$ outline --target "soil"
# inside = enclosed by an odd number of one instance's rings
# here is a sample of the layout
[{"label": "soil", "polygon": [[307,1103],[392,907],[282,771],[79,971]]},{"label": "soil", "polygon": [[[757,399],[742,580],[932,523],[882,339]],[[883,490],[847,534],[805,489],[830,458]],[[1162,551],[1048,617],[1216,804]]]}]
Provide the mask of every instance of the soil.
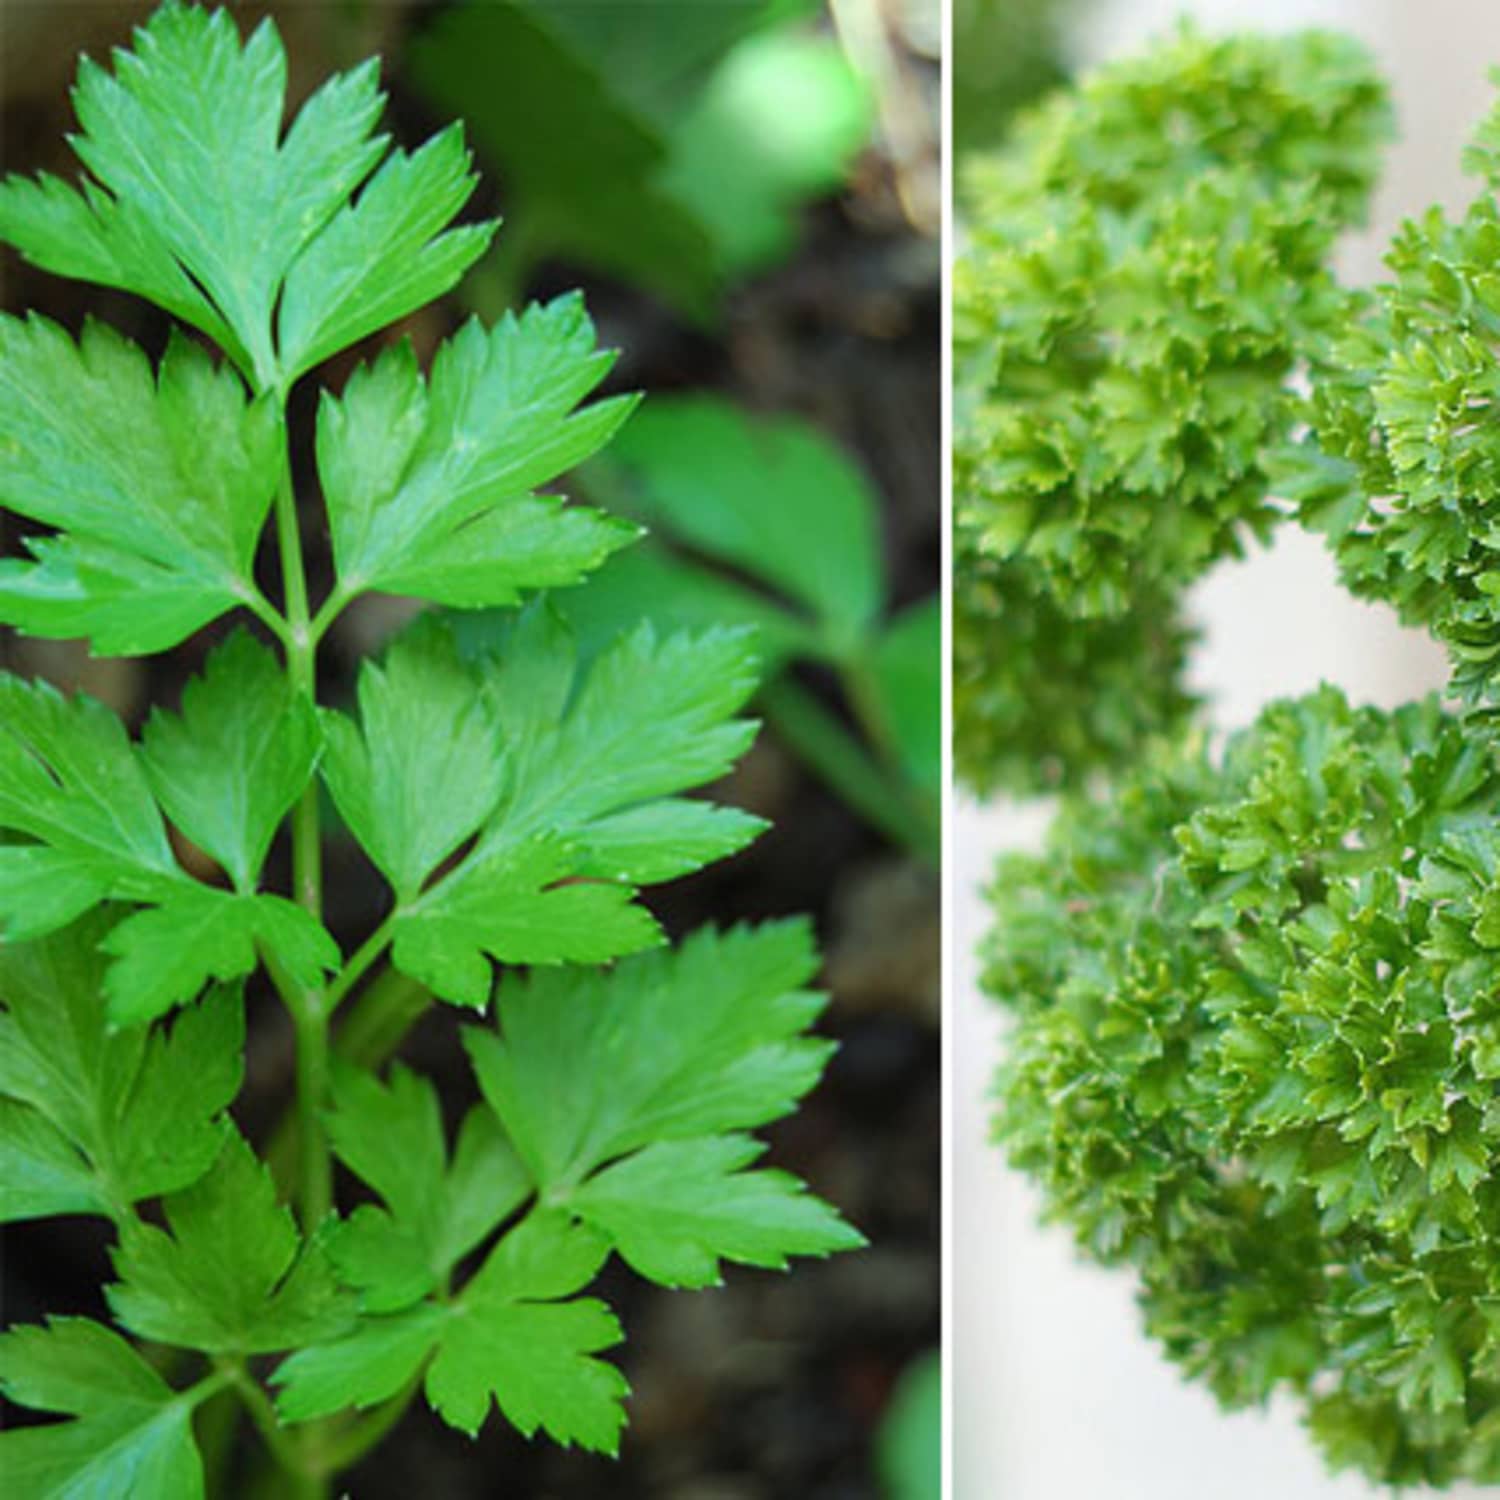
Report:
[{"label": "soil", "polygon": [[[940,955],[937,876],[875,835],[766,734],[720,794],[773,820],[775,828],[743,855],[690,880],[653,891],[649,902],[675,935],[699,925],[810,911],[825,949],[832,1000],[822,1028],[841,1043],[825,1082],[795,1117],[770,1131],[771,1161],[804,1177],[869,1236],[870,1249],[776,1274],[730,1269],[720,1290],[667,1294],[611,1267],[600,1290],[618,1310],[629,1340],[617,1354],[634,1391],[622,1457],[616,1464],[521,1438],[495,1418],[472,1445],[418,1406],[342,1488],[360,1500],[421,1495],[572,1500],[662,1496],[677,1500],[871,1500],[880,1495],[872,1447],[894,1384],[908,1361],[938,1342],[940,1097],[937,1009]],[[906,603],[937,587],[939,565],[939,250],[902,217],[888,160],[872,150],[847,194],[808,213],[802,247],[790,263],[733,293],[717,331],[694,330],[642,295],[561,266],[543,266],[528,291],[540,296],[581,284],[606,341],[626,351],[611,381],[619,389],[718,389],[760,410],[804,413],[859,455],[882,496],[894,600]],[[74,173],[61,139],[72,123],[64,95],[80,47],[100,57],[149,7],[112,5],[37,6],[5,0],[0,15],[0,167]],[[31,1321],[49,1312],[105,1315],[98,1289],[109,1278],[106,1230],[87,1220],[14,1227],[5,1237],[5,1321]],[[296,88],[382,43],[398,140],[420,140],[437,124],[400,85],[401,39],[423,19],[415,7],[375,6],[360,28],[320,26],[321,6],[241,7],[245,23],[268,7],[285,23]],[[222,631],[209,630],[168,656],[142,662],[88,661],[74,646],[0,640],[3,665],[87,688],[137,722],[151,701],[171,701]],[[38,274],[6,250],[0,262],[5,309],[36,308],[77,329],[87,309],[157,352],[166,326],[134,300]],[[291,1086],[290,1032],[272,999],[255,997],[248,1083],[237,1115],[262,1140]],[[344,944],[368,931],[380,911],[381,887],[355,850],[335,847],[329,855],[330,925]],[[472,1097],[450,1013],[428,1014],[402,1054],[434,1073],[455,1109]],[[351,615],[324,657],[327,696],[347,694],[358,657],[387,632],[400,607],[389,603]],[[420,347],[457,325],[460,308],[425,314],[411,329]],[[266,1493],[253,1479],[253,1444],[237,1448],[235,1494]],[[307,541],[316,566],[327,566],[326,542],[309,519]],[[312,397],[305,386],[293,418],[306,441]],[[831,684],[810,676],[808,685],[837,703]],[[341,384],[346,365],[323,376]]]}]

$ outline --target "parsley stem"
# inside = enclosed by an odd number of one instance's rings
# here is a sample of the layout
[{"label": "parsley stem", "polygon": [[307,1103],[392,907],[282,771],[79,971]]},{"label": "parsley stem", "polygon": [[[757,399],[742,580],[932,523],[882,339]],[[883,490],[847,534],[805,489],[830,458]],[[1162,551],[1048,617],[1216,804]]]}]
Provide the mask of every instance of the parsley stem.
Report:
[{"label": "parsley stem", "polygon": [[285,649],[290,648],[290,633],[286,620],[257,588],[243,595],[243,603],[272,633]]},{"label": "parsley stem", "polygon": [[[316,706],[316,641],[311,628],[306,577],[288,444],[284,441],[275,507],[278,542],[281,559],[287,630],[284,640],[288,671],[293,689]],[[292,815],[293,878],[296,901],[316,917],[321,915],[322,893],[321,854],[316,781],[305,790]],[[285,437],[285,410],[283,404],[282,427]]]},{"label": "parsley stem", "polygon": [[351,601],[353,595],[346,591],[341,581],[334,588],[320,607],[312,621],[310,628],[310,636],[314,650],[336,618]]},{"label": "parsley stem", "polygon": [[[228,1383],[233,1387],[276,1461],[298,1485],[297,1494],[310,1496],[321,1492],[321,1485],[310,1472],[306,1456],[290,1433],[282,1426],[270,1398],[240,1360],[216,1360],[219,1381]],[[319,1485],[316,1489],[307,1489],[308,1480]]]},{"label": "parsley stem", "polygon": [[[304,1230],[309,1233],[326,1217],[332,1205],[332,1167],[322,1119],[328,1084],[328,1026],[325,993],[296,983],[268,955],[268,966],[291,1013],[296,1033],[296,1076],[299,1147],[299,1201]],[[288,632],[285,645],[288,674],[293,690],[317,707],[316,642],[310,627],[307,583],[286,428],[285,393],[280,406],[282,453],[275,508]],[[291,813],[293,884],[296,901],[315,918],[322,918],[321,840],[317,780],[313,778]]]},{"label": "parsley stem", "polygon": [[365,941],[348,961],[326,991],[322,1008],[325,1017],[330,1017],[340,1004],[380,956],[391,941],[396,915],[392,912]]},{"label": "parsley stem", "polygon": [[[306,990],[293,979],[272,949],[264,949],[266,968],[293,1021],[295,1040],[296,1104],[299,1206],[304,1233],[311,1234],[332,1208],[332,1165],[322,1121],[327,1092],[329,1065],[329,1030],[322,992]],[[273,1160],[279,1149],[279,1137],[267,1152]]]},{"label": "parsley stem", "polygon": [[320,1007],[299,1007],[293,1011],[296,1040],[296,1069],[299,1152],[300,1209],[305,1233],[311,1234],[332,1208],[332,1167],[322,1119],[328,1087],[329,1055],[327,1020]]},{"label": "parsley stem", "polygon": [[348,1015],[336,1038],[336,1046],[340,1055],[364,1067],[378,1067],[400,1044],[405,1035],[426,1010],[431,998],[426,988],[391,967],[371,985]]}]

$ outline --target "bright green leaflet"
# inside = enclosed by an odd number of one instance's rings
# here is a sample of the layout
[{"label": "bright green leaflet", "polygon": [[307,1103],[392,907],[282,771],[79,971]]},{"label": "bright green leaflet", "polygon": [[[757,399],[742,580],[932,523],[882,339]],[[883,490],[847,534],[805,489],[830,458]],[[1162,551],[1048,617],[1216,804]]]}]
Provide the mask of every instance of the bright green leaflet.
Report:
[{"label": "bright green leaflet", "polygon": [[363,1204],[329,1236],[330,1253],[345,1283],[358,1288],[365,1311],[392,1312],[417,1302],[446,1282],[455,1265],[530,1196],[529,1181],[492,1114],[477,1104],[463,1120],[450,1160],[444,1136],[437,1095],[431,1083],[397,1065],[384,1085],[374,1076],[351,1069],[336,1075],[330,1137],[341,1160],[381,1196],[383,1206]]},{"label": "bright green leaflet", "polygon": [[[95,1212],[119,1217],[128,1204],[185,1187],[205,1174],[219,1153],[226,1127],[223,1112],[238,1093],[242,1079],[243,1010],[237,990],[217,989],[176,1018],[170,1030],[114,1029],[101,996],[107,964],[99,946],[114,924],[108,913],[93,913],[45,940],[0,946],[0,1095],[6,1099],[6,1125],[0,1127],[6,1219],[62,1212]],[[25,1161],[42,1159],[62,1174],[72,1206],[19,1198]]]},{"label": "bright green leaflet", "polygon": [[178,716],[155,710],[141,736],[141,759],[154,795],[172,822],[225,869],[240,894],[255,890],[274,832],[310,782],[321,750],[321,738],[311,706],[293,694],[274,656],[246,633],[237,633],[209,656],[203,676],[188,682]]},{"label": "bright green leaflet", "polygon": [[104,325],[87,323],[80,344],[46,319],[0,319],[0,492],[9,508],[60,533],[29,544],[36,561],[0,563],[0,621],[51,638],[89,635],[102,652],[133,654],[164,650],[237,605],[265,609],[252,575],[255,547],[272,501],[280,436],[274,411],[267,403],[247,403],[241,382],[196,346],[175,338],[155,376],[144,354]]},{"label": "bright green leaflet", "polygon": [[352,378],[341,400],[325,395],[319,421],[318,461],[327,496],[338,578],[334,599],[341,603],[370,588],[466,607],[515,604],[521,590],[572,584],[635,535],[624,523],[529,493],[587,457],[609,440],[634,405],[631,398],[613,397],[576,411],[572,409],[607,375],[613,356],[594,348],[593,326],[576,295],[505,318],[488,332],[473,320],[439,350],[425,382],[408,348],[398,345]]},{"label": "bright green leaflet", "polygon": [[212,1169],[193,1185],[165,1197],[166,1230],[139,1221],[126,1226],[114,1258],[119,1281],[108,1288],[110,1307],[122,1324],[144,1338],[209,1352],[239,1354],[269,1352],[312,1342],[347,1325],[351,1313],[318,1243],[303,1246],[289,1210],[278,1204],[270,1176],[241,1135],[230,1132]]},{"label": "bright green leaflet", "polygon": [[46,1327],[25,1327],[0,1335],[0,1389],[17,1404],[71,1416],[76,1420],[0,1433],[0,1464],[17,1493],[30,1496],[141,1495],[171,1496],[176,1500],[200,1500],[204,1493],[203,1470],[190,1425],[194,1407],[210,1393],[214,1382],[176,1394],[123,1338],[85,1318],[52,1319]]},{"label": "bright green leaflet", "polygon": [[[473,186],[451,138],[441,138],[408,162],[399,152],[389,158],[350,207],[350,198],[386,155],[387,138],[370,134],[383,107],[373,62],[327,82],[283,135],[286,63],[279,36],[269,20],[243,45],[228,13],[168,2],[137,32],[134,52],[117,52],[115,74],[84,60],[75,99],[81,128],[74,147],[91,176],[78,193],[55,179],[9,179],[0,192],[0,235],[45,269],[138,292],[211,336],[259,389],[282,389],[319,359],[447,291],[488,243],[489,227],[439,233]],[[393,224],[392,189],[405,189],[403,224]],[[284,289],[277,339],[272,313]]]},{"label": "bright green leaflet", "polygon": [[[32,841],[0,845],[0,923],[14,940],[44,936],[105,898],[146,904],[110,931],[101,946],[118,958],[103,978],[112,1018],[123,1023],[148,1020],[196,997],[210,980],[231,981],[257,968],[256,941],[270,942],[280,950],[290,971],[310,985],[339,965],[338,949],[314,917],[279,896],[255,893],[254,884],[271,832],[311,776],[317,733],[308,710],[270,679],[270,655],[241,636],[218,650],[206,677],[188,688],[183,719],[157,714],[148,729],[146,755],[139,756],[116,717],[91,699],[66,699],[46,685],[0,676],[0,827]],[[240,889],[234,894],[193,880],[175,861],[150,784],[152,774],[183,828],[224,859]],[[252,739],[265,764],[239,763],[245,779],[229,783],[235,765],[221,758],[227,743],[248,747]],[[256,729],[277,735],[269,746]]]},{"label": "bright green leaflet", "polygon": [[[543,605],[522,613],[506,637],[465,657],[451,630],[425,623],[393,645],[383,666],[367,666],[361,685],[361,725],[328,716],[328,784],[345,819],[396,892],[391,922],[395,963],[446,1000],[482,1007],[490,991],[490,962],[600,962],[660,942],[655,922],[631,903],[637,881],[680,875],[741,848],[762,826],[743,813],[679,799],[674,795],[723,774],[748,744],[755,727],[732,717],[753,687],[753,654],[743,634],[658,639],[646,628],[614,643],[579,677],[576,651],[566,627]],[[477,833],[469,854],[429,885],[428,879],[446,857]],[[440,725],[439,755],[429,748]]]},{"label": "bright green leaflet", "polygon": [[493,1399],[513,1426],[528,1436],[541,1428],[558,1442],[614,1454],[625,1419],[621,1400],[629,1389],[619,1371],[592,1356],[621,1342],[619,1324],[600,1300],[572,1297],[594,1277],[607,1251],[601,1239],[554,1212],[542,1211],[508,1234],[459,1297],[447,1307],[429,1303],[411,1311],[368,1322],[346,1341],[308,1349],[287,1360],[274,1377],[284,1388],[279,1404],[285,1417],[296,1422],[341,1408],[353,1398],[362,1407],[385,1401],[426,1366],[424,1386],[428,1402],[449,1424],[472,1434],[480,1428]]}]

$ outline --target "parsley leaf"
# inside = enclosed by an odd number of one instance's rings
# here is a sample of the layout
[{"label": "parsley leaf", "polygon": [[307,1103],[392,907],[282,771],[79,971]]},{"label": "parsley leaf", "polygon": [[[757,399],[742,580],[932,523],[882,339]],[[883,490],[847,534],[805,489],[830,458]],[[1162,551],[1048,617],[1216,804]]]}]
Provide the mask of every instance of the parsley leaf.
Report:
[{"label": "parsley leaf", "polygon": [[364,1203],[328,1234],[329,1253],[345,1284],[358,1288],[366,1311],[392,1312],[413,1304],[444,1283],[455,1265],[530,1195],[530,1183],[490,1111],[478,1105],[464,1118],[450,1163],[437,1095],[431,1083],[397,1064],[386,1083],[351,1068],[336,1075],[329,1135],[339,1159],[381,1196],[385,1207]]},{"label": "parsley leaf", "polygon": [[263,385],[272,383],[276,366],[271,344],[271,316],[282,279],[297,255],[378,161],[385,142],[368,138],[382,104],[373,64],[324,84],[282,139],[286,61],[276,29],[263,23],[244,45],[228,12],[168,3],[135,33],[135,52],[116,52],[114,75],[84,59],[74,97],[81,130],[73,145],[84,165],[111,195],[148,220],[179,264],[202,287],[231,331]]},{"label": "parsley leaf", "polygon": [[[662,635],[645,623],[613,640],[585,663],[566,624],[546,606],[533,606],[501,628],[462,637],[507,746],[513,772],[494,821],[510,837],[556,829],[588,851],[579,873],[614,879],[644,879],[633,865],[611,866],[594,840],[602,823],[607,842],[620,814],[655,807],[660,800],[725,775],[752,742],[758,725],[733,716],[747,703],[757,681],[757,658],[748,631],[722,630]],[[719,858],[742,846],[763,824],[721,808],[715,818]],[[673,829],[664,828],[653,858],[670,858],[675,849]]]},{"label": "parsley leaf", "polygon": [[323,715],[328,750],[322,771],[337,806],[352,832],[402,901],[413,900],[436,868],[477,830],[499,799],[503,775],[499,736],[472,674],[460,662],[450,637],[433,621],[421,621],[391,644],[382,661],[363,665],[358,683],[359,725],[332,710]]},{"label": "parsley leaf", "polygon": [[634,959],[608,975],[548,974],[504,981],[498,1000],[499,1033],[471,1028],[464,1035],[482,1090],[504,1125],[540,1194],[600,1229],[638,1272],[670,1285],[703,1286],[716,1280],[718,1257],[781,1268],[790,1254],[824,1254],[861,1245],[862,1238],[786,1173],[743,1170],[762,1148],[742,1135],[715,1135],[776,1119],[816,1082],[828,1057],[828,1045],[800,1035],[822,1007],[823,998],[798,989],[814,968],[806,927],[793,923],[728,933],[700,932],[675,954]]},{"label": "parsley leaf", "polygon": [[555,1211],[536,1211],[503,1239],[459,1296],[448,1306],[429,1304],[388,1317],[367,1319],[345,1340],[296,1352],[272,1376],[283,1389],[277,1406],[288,1421],[306,1420],[354,1405],[369,1406],[389,1398],[416,1376],[430,1357],[424,1387],[430,1404],[451,1425],[474,1435],[482,1425],[493,1397],[506,1419],[528,1437],[540,1428],[559,1442],[614,1454],[624,1422],[621,1399],[629,1390],[618,1370],[591,1356],[620,1342],[620,1327],[605,1305],[594,1299],[567,1300],[595,1277],[608,1251],[602,1239]]},{"label": "parsley leaf", "polygon": [[[40,941],[0,944],[0,1094],[12,1101],[8,1128],[0,1128],[0,1156],[11,1162],[25,1141],[32,1142],[30,1158],[50,1160],[76,1194],[76,1208],[62,1211],[117,1213],[124,1205],[184,1188],[207,1172],[219,1154],[227,1127],[224,1112],[237,1094],[242,1079],[243,1009],[237,989],[217,989],[178,1016],[170,1029],[112,1028],[101,996],[106,960],[99,947],[114,919],[100,911]],[[11,1175],[18,1166],[1,1174],[5,1218],[31,1217]],[[86,1163],[89,1201],[75,1173]]]},{"label": "parsley leaf", "polygon": [[318,419],[318,463],[326,493],[340,595],[345,600],[371,588],[466,607],[516,603],[522,590],[573,584],[636,533],[627,523],[529,492],[587,458],[610,439],[632,408],[633,398],[615,397],[573,410],[606,376],[614,356],[595,348],[593,327],[578,296],[570,295],[504,318],[488,331],[472,320],[439,349],[425,382],[407,345],[395,346],[355,374],[340,399],[325,395]]},{"label": "parsley leaf", "polygon": [[[581,672],[571,634],[551,610],[536,604],[496,638],[492,630],[464,657],[451,631],[428,621],[393,644],[383,666],[367,666],[360,685],[363,725],[328,714],[326,776],[337,806],[398,895],[393,926],[395,963],[445,999],[481,1007],[489,995],[491,958],[514,963],[599,962],[658,942],[655,922],[632,903],[635,881],[668,878],[740,848],[762,825],[742,813],[684,801],[670,795],[724,773],[748,744],[755,726],[730,718],[754,686],[752,658],[743,636],[726,633],[658,640],[648,627],[617,641]],[[453,868],[427,883],[441,862],[475,833],[474,848]]]},{"label": "parsley leaf", "polygon": [[629,1391],[623,1376],[611,1365],[589,1357],[622,1341],[615,1316],[597,1299],[563,1300],[595,1278],[608,1250],[602,1240],[558,1213],[542,1210],[506,1236],[465,1289],[426,1377],[427,1398],[447,1423],[471,1434],[478,1432],[493,1397],[506,1419],[526,1437],[542,1428],[559,1443],[615,1454],[624,1420],[621,1398]]},{"label": "parsley leaf", "polygon": [[36,844],[0,844],[0,930],[12,942],[42,934],[64,924],[108,895],[141,900],[154,898],[184,876],[176,865],[146,779],[119,720],[104,706],[84,696],[67,699],[50,686],[0,674],[0,828],[37,840]]},{"label": "parsley leaf", "polygon": [[173,338],[155,379],[144,353],[105,325],[89,322],[77,346],[61,328],[37,316],[24,321],[0,315],[0,485],[7,507],[61,534],[27,543],[35,561],[0,562],[0,621],[48,637],[90,636],[98,652],[135,655],[168,649],[223,613],[258,597],[253,575],[254,552],[276,483],[279,424],[268,404],[247,405],[240,380],[188,341]]},{"label": "parsley leaf", "polygon": [[464,226],[441,232],[470,196],[474,185],[461,126],[452,124],[412,155],[394,150],[360,193],[357,201],[342,208],[291,267],[279,311],[280,354],[289,380],[327,357],[446,293],[487,247],[494,232],[494,223]]},{"label": "parsley leaf", "polygon": [[17,1327],[0,1335],[0,1391],[17,1404],[75,1417],[69,1422],[16,1429],[0,1434],[0,1467],[18,1496],[106,1495],[124,1500],[149,1500],[170,1495],[175,1500],[202,1500],[204,1477],[192,1430],[193,1392],[175,1393],[124,1339],[105,1327],[83,1318],[56,1318],[45,1326]]},{"label": "parsley leaf", "polygon": [[242,631],[211,652],[201,676],[190,681],[183,693],[180,715],[154,711],[142,734],[141,757],[154,794],[176,826],[225,868],[238,892],[253,892],[275,830],[310,781],[321,747],[316,715],[307,700],[294,692],[274,655]]},{"label": "parsley leaf", "polygon": [[0,1095],[0,1223],[59,1215],[107,1212],[107,1206],[88,1166],[64,1135],[43,1114],[27,1106]]},{"label": "parsley leaf", "polygon": [[633,903],[633,887],[577,879],[577,856],[571,846],[543,835],[514,841],[499,836],[482,842],[459,868],[399,913],[395,922],[392,956],[397,967],[428,986],[444,1000],[483,1008],[491,987],[490,959],[514,964],[599,963],[664,942],[654,918]]},{"label": "parsley leaf", "polygon": [[350,1310],[318,1241],[303,1246],[289,1211],[278,1204],[269,1173],[237,1131],[230,1131],[211,1171],[197,1182],[163,1200],[168,1231],[138,1220],[124,1224],[114,1258],[119,1281],[106,1290],[116,1319],[143,1338],[209,1352],[258,1353],[292,1348],[335,1335],[350,1323]]},{"label": "parsley leaf", "polygon": [[258,962],[257,943],[269,948],[297,983],[313,988],[342,961],[333,939],[310,912],[276,895],[237,895],[185,880],[158,903],[129,915],[110,932],[101,946],[116,958],[105,976],[104,988],[113,1022],[125,1025],[147,1021],[196,996],[211,979],[226,981],[252,973]]},{"label": "parsley leaf", "polygon": [[[352,1071],[340,1080],[333,1134],[341,1154],[383,1197],[390,1209],[360,1207],[330,1238],[345,1276],[365,1289],[366,1315],[346,1337],[297,1352],[275,1374],[283,1417],[296,1422],[387,1400],[426,1371],[428,1401],[452,1424],[476,1432],[493,1394],[506,1418],[528,1435],[539,1425],[561,1441],[614,1452],[621,1423],[619,1373],[589,1357],[619,1340],[615,1320],[596,1300],[565,1301],[592,1280],[613,1247],[641,1273],[673,1286],[705,1286],[717,1279],[719,1259],[782,1268],[791,1254],[826,1254],[864,1241],[785,1172],[747,1170],[762,1147],[738,1132],[785,1114],[820,1077],[830,1044],[802,1035],[825,1001],[801,988],[816,967],[806,924],[789,923],[691,937],[677,953],[626,959],[609,972],[552,971],[506,978],[498,997],[499,1033],[469,1027],[464,1036],[493,1120],[488,1138],[472,1112],[445,1173],[441,1125],[431,1091],[398,1068],[387,1086]],[[533,1194],[537,1207],[505,1233],[480,1270],[452,1299],[434,1299],[459,1255]],[[466,1175],[463,1165],[471,1132],[473,1160],[490,1162]],[[375,1121],[386,1129],[376,1149]]]},{"label": "parsley leaf", "polygon": [[576,1184],[597,1167],[650,1143],[750,1128],[784,1115],[819,1080],[832,1044],[801,1035],[826,1005],[825,997],[802,988],[817,969],[808,925],[791,921],[724,932],[700,930],[670,954],[639,956],[605,974],[563,970],[505,976],[496,1002],[499,1031],[470,1028],[463,1034],[484,1093],[539,1188]]},{"label": "parsley leaf", "polygon": [[1339,232],[1362,217],[1390,121],[1384,88],[1369,56],[1354,39],[1327,32],[1209,37],[1186,25],[1158,46],[1115,62],[1021,117],[1001,147],[968,163],[965,251],[953,271],[955,651],[955,753],[960,776],[979,791],[1083,785],[1093,771],[1129,761],[1154,734],[1183,726],[1194,704],[1182,680],[1190,634],[1180,602],[1184,589],[1214,565],[1265,539],[1288,512],[1270,478],[1274,456],[1304,420],[1295,381],[1309,355],[1349,314],[1328,264]]},{"label": "parsley leaf", "polygon": [[1262,1402],[1283,1388],[1306,1397],[1312,1427],[1335,1461],[1358,1462],[1383,1482],[1435,1482],[1490,1473],[1490,1450],[1469,1415],[1490,1388],[1497,1334],[1481,1269],[1491,1257],[1497,950],[1483,910],[1499,861],[1500,767],[1492,740],[1430,698],[1389,711],[1356,707],[1330,687],[1274,704],[1212,756],[1202,735],[1161,746],[1110,789],[1066,803],[1042,854],[1009,856],[997,872],[985,988],[1010,1011],[1014,1027],[997,1088],[999,1137],[1094,1259],[1138,1267],[1148,1328],[1229,1407]]},{"label": "parsley leaf", "polygon": [[833,1209],[807,1193],[804,1184],[785,1172],[742,1170],[764,1152],[764,1145],[745,1136],[726,1136],[658,1142],[601,1170],[567,1199],[569,1209],[604,1234],[637,1273],[667,1286],[702,1287],[718,1283],[718,1258],[761,1267],[786,1269],[789,1255],[822,1255],[863,1246],[865,1238],[842,1222]]},{"label": "parsley leaf", "polygon": [[371,135],[383,105],[374,61],[327,81],[284,131],[286,60],[276,28],[267,20],[243,44],[230,14],[167,0],[135,34],[133,51],[117,50],[113,74],[84,59],[74,97],[81,130],[72,143],[90,176],[76,189],[51,176],[0,182],[0,235],[44,269],[138,293],[209,335],[261,390],[284,389],[312,365],[450,289],[489,242],[493,224],[445,230],[474,185],[458,132],[445,131],[413,155],[386,152],[387,138]]},{"label": "parsley leaf", "polygon": [[[256,968],[258,940],[273,947],[296,979],[311,986],[341,962],[337,946],[313,916],[278,896],[219,890],[193,880],[175,862],[140,759],[113,713],[87,697],[66,699],[49,686],[0,675],[0,827],[38,841],[0,846],[0,926],[14,941],[53,931],[105,897],[148,904],[113,927],[103,942],[120,959],[104,977],[113,1021],[124,1024],[144,1022],[197,995],[211,978],[233,980]],[[212,659],[207,677],[187,690],[184,719],[154,718],[145,756],[174,811],[248,883],[258,867],[289,787],[307,779],[314,750],[311,722],[285,691],[273,688],[261,648],[233,641]],[[256,731],[245,714],[262,710],[261,729],[281,724],[277,743],[264,746],[265,761],[241,783],[227,763],[214,764],[214,744],[242,743]],[[230,710],[225,704],[243,689],[247,696]]]}]

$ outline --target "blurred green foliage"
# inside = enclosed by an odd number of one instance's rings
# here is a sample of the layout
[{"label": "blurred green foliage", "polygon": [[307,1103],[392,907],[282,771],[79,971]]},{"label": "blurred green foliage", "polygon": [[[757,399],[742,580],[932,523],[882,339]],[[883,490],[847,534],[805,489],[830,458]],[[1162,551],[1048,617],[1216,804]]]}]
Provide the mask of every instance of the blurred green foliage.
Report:
[{"label": "blurred green foliage", "polygon": [[940,1500],[942,1489],[942,1379],[940,1354],[935,1350],[908,1365],[894,1393],[879,1435],[878,1463],[886,1500]]},{"label": "blurred green foliage", "polygon": [[412,79],[439,111],[464,115],[479,148],[502,174],[510,223],[499,259],[489,261],[487,301],[504,306],[538,260],[553,257],[640,285],[689,318],[710,321],[729,282],[774,263],[795,247],[799,206],[836,188],[870,135],[873,116],[870,95],[834,40],[812,27],[807,0],[635,0],[566,5],[559,0],[478,0],[446,10],[413,48]]},{"label": "blurred green foliage", "polygon": [[952,0],[953,118],[951,149],[960,159],[977,148],[993,146],[1003,138],[1017,109],[1067,80],[1065,28],[1078,6],[1078,0]]}]

